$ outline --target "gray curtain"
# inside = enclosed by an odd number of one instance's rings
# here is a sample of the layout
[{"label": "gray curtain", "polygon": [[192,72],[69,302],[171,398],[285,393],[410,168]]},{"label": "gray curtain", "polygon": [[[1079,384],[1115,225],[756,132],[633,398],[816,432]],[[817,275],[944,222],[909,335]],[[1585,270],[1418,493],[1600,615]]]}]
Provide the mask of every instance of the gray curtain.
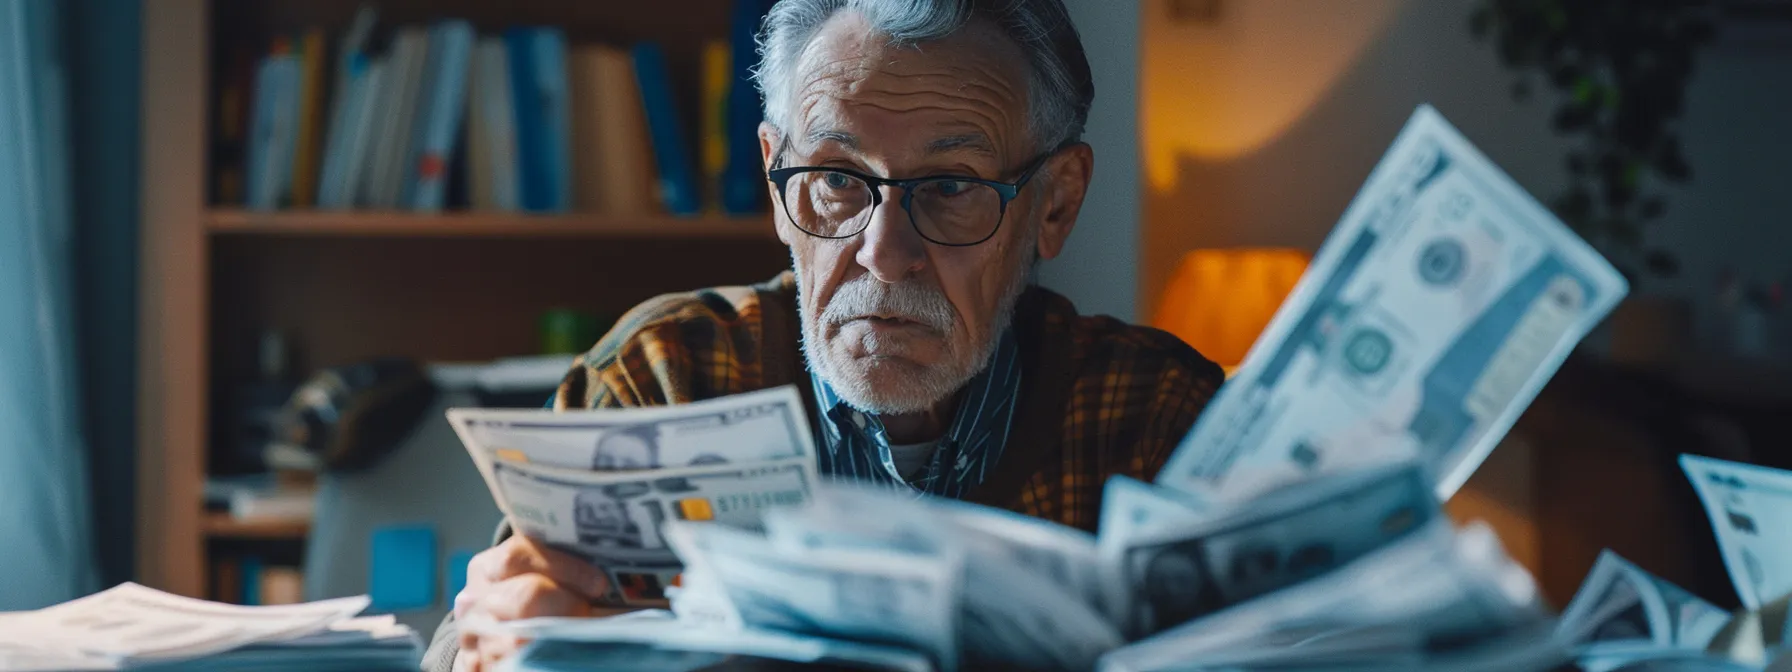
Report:
[{"label": "gray curtain", "polygon": [[0,0],[0,610],[36,608],[91,592],[95,585],[86,447],[77,407],[79,396],[74,348],[71,229],[69,211],[69,149],[66,70],[61,59],[57,12],[60,4],[51,0]]}]

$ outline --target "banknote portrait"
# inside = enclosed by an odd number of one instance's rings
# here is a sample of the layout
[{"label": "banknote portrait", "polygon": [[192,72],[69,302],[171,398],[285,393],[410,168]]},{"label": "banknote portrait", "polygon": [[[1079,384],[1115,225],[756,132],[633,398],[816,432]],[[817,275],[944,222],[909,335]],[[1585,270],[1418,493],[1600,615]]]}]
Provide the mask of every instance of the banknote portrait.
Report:
[{"label": "banknote portrait", "polygon": [[1161,628],[1191,619],[1214,609],[1214,602],[1205,589],[1208,584],[1204,571],[1195,558],[1174,549],[1164,549],[1153,556],[1146,562],[1144,580],[1145,594],[1149,595],[1156,627]]},{"label": "banknote portrait", "polygon": [[592,469],[601,471],[657,468],[661,467],[657,437],[658,431],[656,425],[637,425],[618,428],[605,432],[598,437],[592,459]]},{"label": "banknote portrait", "polygon": [[643,548],[643,533],[639,526],[629,517],[627,501],[615,496],[608,488],[590,488],[581,490],[576,496],[574,504],[575,524],[581,545],[615,548]]}]

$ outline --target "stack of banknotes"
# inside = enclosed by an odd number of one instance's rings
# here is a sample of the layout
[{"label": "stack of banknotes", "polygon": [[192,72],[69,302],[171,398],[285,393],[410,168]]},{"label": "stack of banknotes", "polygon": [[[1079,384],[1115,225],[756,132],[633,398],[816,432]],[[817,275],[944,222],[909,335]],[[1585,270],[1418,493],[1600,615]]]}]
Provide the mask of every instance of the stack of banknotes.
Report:
[{"label": "stack of banknotes", "polygon": [[1680,460],[1712,523],[1720,551],[1742,607],[1736,613],[1726,612],[1608,551],[1602,555],[1560,618],[1557,636],[1572,647],[1580,667],[1588,672],[1615,670],[1753,670],[1792,671],[1792,620],[1787,617],[1792,597],[1792,523],[1792,472],[1684,454]]},{"label": "stack of banknotes", "polygon": [[0,671],[17,672],[80,670],[148,670],[156,672],[222,670],[401,672],[415,669],[423,652],[420,637],[389,615],[356,617],[369,606],[369,597],[362,596],[291,605],[245,606],[218,603],[174,595],[126,582],[102,592],[36,611],[0,613]]},{"label": "stack of banknotes", "polygon": [[[1602,564],[1564,620],[1542,603],[1533,580],[1482,524],[1455,525],[1441,510],[1582,339],[1628,291],[1622,275],[1489,161],[1428,105],[1419,108],[1374,170],[1275,319],[1152,483],[1116,477],[1106,484],[1098,535],[975,505],[816,478],[813,442],[796,391],[783,388],[669,408],[570,412],[455,409],[449,416],[515,530],[587,558],[612,575],[608,605],[640,608],[618,618],[464,622],[467,631],[520,635],[534,643],[508,665],[517,670],[769,669],[768,660],[892,670],[1555,670],[1587,662],[1600,669],[1763,669],[1784,637],[1784,602],[1761,601],[1749,614],[1722,614],[1612,558]],[[1760,575],[1792,572],[1786,525],[1766,523],[1792,507],[1733,470],[1700,487],[1724,502],[1723,524],[1750,528],[1748,555],[1730,568],[1767,598],[1792,586]]]}]

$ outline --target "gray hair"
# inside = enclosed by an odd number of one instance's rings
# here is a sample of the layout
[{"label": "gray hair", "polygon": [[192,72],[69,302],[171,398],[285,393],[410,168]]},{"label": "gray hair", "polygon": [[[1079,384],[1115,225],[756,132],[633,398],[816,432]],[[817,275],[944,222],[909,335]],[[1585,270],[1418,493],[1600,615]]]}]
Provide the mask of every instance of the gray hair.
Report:
[{"label": "gray hair", "polygon": [[1093,82],[1081,40],[1061,0],[781,0],[768,12],[758,36],[760,63],[753,73],[763,99],[765,121],[782,132],[789,130],[789,112],[795,65],[821,25],[841,9],[851,9],[865,18],[875,32],[889,37],[893,44],[909,46],[949,36],[976,19],[987,20],[1014,42],[1026,57],[1030,71],[1028,133],[1045,150],[1081,139],[1093,96]]}]

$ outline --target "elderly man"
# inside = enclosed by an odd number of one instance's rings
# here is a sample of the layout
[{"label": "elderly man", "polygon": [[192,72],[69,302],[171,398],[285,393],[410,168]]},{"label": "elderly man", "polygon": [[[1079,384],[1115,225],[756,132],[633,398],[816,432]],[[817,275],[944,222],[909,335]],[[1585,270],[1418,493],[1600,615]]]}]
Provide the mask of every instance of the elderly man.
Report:
[{"label": "elderly man", "polygon": [[[779,238],[791,249],[794,270],[759,285],[716,288],[657,298],[635,308],[585,356],[557,392],[557,409],[675,404],[789,384],[800,386],[819,440],[818,461],[822,473],[988,504],[1093,530],[1103,485],[1111,474],[1152,479],[1223,378],[1222,370],[1171,335],[1104,317],[1080,317],[1066,299],[1028,282],[1034,264],[1060,254],[1075,225],[1093,169],[1092,149],[1079,141],[1094,91],[1081,42],[1060,0],[783,0],[764,21],[758,82],[766,100],[760,138]],[[602,572],[518,535],[475,557],[454,612],[498,618],[590,614],[588,596],[602,593]],[[428,660],[429,669],[481,670],[515,649],[516,642],[456,635],[451,617],[438,632]]]}]

